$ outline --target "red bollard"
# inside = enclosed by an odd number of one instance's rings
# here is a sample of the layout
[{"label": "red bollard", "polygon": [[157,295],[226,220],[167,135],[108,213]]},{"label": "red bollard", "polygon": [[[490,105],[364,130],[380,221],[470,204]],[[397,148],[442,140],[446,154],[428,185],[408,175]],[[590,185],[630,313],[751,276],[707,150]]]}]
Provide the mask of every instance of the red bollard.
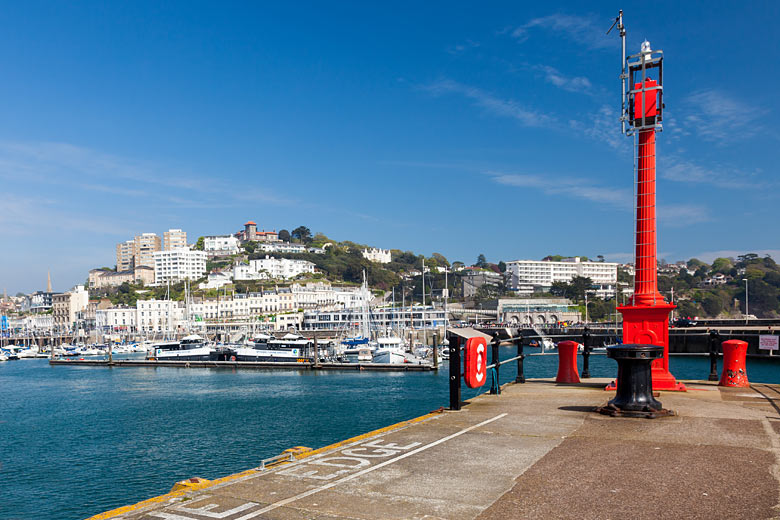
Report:
[{"label": "red bollard", "polygon": [[558,344],[559,363],[558,370],[556,379],[556,383],[580,383],[577,365],[577,361],[578,343],[574,341],[563,341]]},{"label": "red bollard", "polygon": [[746,364],[747,342],[739,340],[729,340],[722,342],[723,356],[723,368],[719,386],[730,387],[750,387],[746,372]]}]

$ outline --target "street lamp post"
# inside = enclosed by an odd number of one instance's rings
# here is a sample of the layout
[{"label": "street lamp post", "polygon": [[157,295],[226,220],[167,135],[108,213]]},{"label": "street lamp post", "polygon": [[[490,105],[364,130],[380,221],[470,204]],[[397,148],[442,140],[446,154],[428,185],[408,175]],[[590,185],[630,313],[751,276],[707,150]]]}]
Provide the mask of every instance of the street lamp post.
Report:
[{"label": "street lamp post", "polygon": [[748,279],[746,278],[742,280],[745,282],[746,290],[746,300],[745,305],[746,303],[745,313],[746,321],[749,320],[749,304],[748,283]]},{"label": "street lamp post", "polygon": [[587,324],[589,320],[588,317],[588,294],[586,290],[584,294],[585,298],[585,323]]}]

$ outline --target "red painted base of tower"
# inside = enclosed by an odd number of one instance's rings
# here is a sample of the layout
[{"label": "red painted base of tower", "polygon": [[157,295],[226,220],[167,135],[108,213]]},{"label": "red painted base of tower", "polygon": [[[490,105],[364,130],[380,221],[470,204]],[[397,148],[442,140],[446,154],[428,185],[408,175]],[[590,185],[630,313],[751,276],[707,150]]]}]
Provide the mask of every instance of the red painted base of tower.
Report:
[{"label": "red painted base of tower", "polygon": [[664,349],[663,357],[652,362],[651,369],[653,390],[678,391],[687,391],[683,383],[678,383],[669,370],[669,313],[677,306],[662,302],[651,305],[632,305],[617,307],[623,316],[623,344],[646,344],[660,346]]}]

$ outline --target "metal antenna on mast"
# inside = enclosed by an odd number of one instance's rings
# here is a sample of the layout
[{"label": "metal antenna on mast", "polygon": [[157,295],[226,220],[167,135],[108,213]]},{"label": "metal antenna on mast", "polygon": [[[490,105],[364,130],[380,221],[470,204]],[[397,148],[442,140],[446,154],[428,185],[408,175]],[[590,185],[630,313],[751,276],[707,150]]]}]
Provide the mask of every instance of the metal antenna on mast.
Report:
[{"label": "metal antenna on mast", "polygon": [[622,98],[620,119],[621,123],[621,132],[626,135],[626,122],[628,119],[628,109],[626,101],[626,80],[628,77],[626,73],[626,31],[623,22],[623,11],[620,9],[619,14],[606,34],[609,34],[613,28],[617,27],[619,36],[621,39],[622,52],[621,67],[621,72],[620,76],[621,82],[621,94]]}]

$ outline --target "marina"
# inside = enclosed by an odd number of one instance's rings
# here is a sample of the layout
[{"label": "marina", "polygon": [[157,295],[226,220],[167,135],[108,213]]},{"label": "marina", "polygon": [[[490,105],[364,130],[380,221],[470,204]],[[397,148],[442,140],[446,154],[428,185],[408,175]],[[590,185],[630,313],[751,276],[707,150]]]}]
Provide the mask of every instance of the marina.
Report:
[{"label": "marina", "polygon": [[[273,457],[294,446],[322,447],[448,406],[448,368],[445,362],[438,371],[386,371],[334,370],[174,368],[159,365],[155,368],[95,367],[77,364],[52,366],[47,359],[26,359],[0,364],[0,387],[14,390],[0,401],[0,417],[15,417],[15,421],[0,421],[0,436],[19,440],[13,450],[4,450],[0,471],[6,493],[0,518],[44,517],[55,520],[83,518],[168,492],[175,482],[197,476],[212,480],[258,466],[262,459]],[[673,356],[671,362],[675,375],[685,380],[706,378],[709,368],[705,357]],[[532,355],[524,363],[528,379],[555,377],[558,355]],[[753,383],[780,383],[778,365],[774,360],[750,359],[747,370]],[[590,358],[593,377],[610,378],[615,374],[615,363],[601,354]],[[513,362],[501,369],[502,385],[516,379]],[[503,360],[515,355],[513,347],[500,347]],[[463,399],[472,399],[479,391],[464,387]]]},{"label": "marina", "polygon": [[624,25],[624,14],[576,4],[423,4],[390,9],[368,3],[193,5],[175,1],[161,6],[86,2],[41,9],[18,3],[4,11],[6,52],[0,174],[4,180],[2,296],[0,300],[0,520],[514,520],[780,518],[780,271],[777,229],[773,77],[770,40],[780,15],[771,1],[708,10],[683,3],[632,5]]}]

